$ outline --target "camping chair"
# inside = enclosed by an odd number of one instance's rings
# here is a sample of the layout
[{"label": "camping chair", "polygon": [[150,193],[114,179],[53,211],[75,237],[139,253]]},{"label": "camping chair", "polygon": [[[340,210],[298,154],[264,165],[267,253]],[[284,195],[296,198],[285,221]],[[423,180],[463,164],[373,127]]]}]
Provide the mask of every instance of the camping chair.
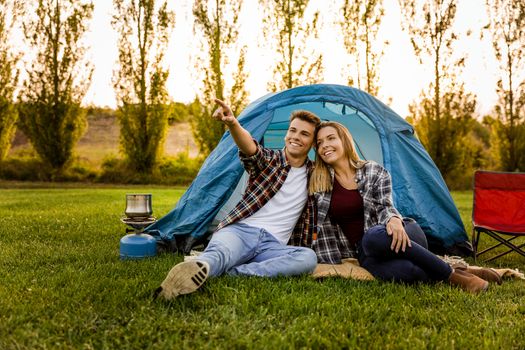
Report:
[{"label": "camping chair", "polygon": [[[504,244],[509,249],[486,260],[491,261],[514,251],[525,257],[524,243],[518,244],[510,243],[520,236],[525,237],[525,173],[492,172],[486,171],[476,171],[474,177],[474,194],[472,220],[473,228],[473,234],[472,238],[474,250],[474,259]],[[500,243],[496,244],[478,252],[478,245],[481,233],[486,234]]]}]

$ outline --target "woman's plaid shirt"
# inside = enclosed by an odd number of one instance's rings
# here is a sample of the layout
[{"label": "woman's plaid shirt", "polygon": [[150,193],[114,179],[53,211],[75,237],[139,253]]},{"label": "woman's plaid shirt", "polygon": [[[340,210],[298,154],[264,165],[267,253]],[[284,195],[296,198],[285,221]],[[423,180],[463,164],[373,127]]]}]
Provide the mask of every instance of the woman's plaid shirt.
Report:
[{"label": "woman's plaid shirt", "polygon": [[[375,225],[382,224],[386,224],[392,216],[402,217],[393,205],[391,178],[389,173],[380,165],[372,161],[368,161],[356,170],[356,179],[358,190],[362,197],[364,209],[364,232]],[[340,264],[342,259],[352,257],[356,257],[355,251],[346,238],[339,226],[331,222],[328,214],[332,192],[315,193],[316,204],[318,212],[317,220],[318,228],[318,236],[312,246],[318,257],[320,263]],[[334,172],[331,168],[332,184],[334,180]]]},{"label": "woman's plaid shirt", "polygon": [[[256,140],[257,150],[255,154],[249,157],[239,152],[240,159],[249,176],[247,187],[240,202],[230,212],[217,226],[216,231],[228,225],[236,222],[244,218],[251,216],[267,203],[279,190],[285,181],[291,167],[286,158],[283,150],[273,150],[262,147]],[[314,231],[315,225],[315,208],[313,196],[309,195],[305,206],[293,231],[289,243],[290,245],[303,246],[311,246],[313,240],[315,235]],[[309,179],[313,166],[311,161],[307,158],[306,162],[307,170],[307,178]],[[305,186],[305,191],[307,191],[307,186]]]}]

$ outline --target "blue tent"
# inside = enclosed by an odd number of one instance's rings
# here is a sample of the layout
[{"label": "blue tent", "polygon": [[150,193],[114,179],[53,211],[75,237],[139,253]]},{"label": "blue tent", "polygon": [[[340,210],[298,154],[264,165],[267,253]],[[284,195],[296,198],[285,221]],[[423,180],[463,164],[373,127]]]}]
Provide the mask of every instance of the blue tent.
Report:
[{"label": "blue tent", "polygon": [[[428,238],[430,247],[434,252],[465,255],[471,252],[470,244],[458,212],[441,175],[429,155],[415,136],[413,127],[384,104],[372,96],[360,90],[345,86],[324,84],[299,87],[266,95],[251,103],[238,117],[242,126],[267,147],[279,149],[284,146],[284,136],[288,127],[290,112],[297,109],[303,109],[315,112],[322,120],[334,120],[346,125],[352,134],[358,152],[363,159],[373,160],[383,165],[392,175],[394,204],[402,215],[413,218],[420,224]],[[149,227],[147,231],[162,240],[169,241],[181,236],[185,237],[186,252],[196,242],[208,236],[215,218],[215,223],[238,201],[242,188],[243,169],[238,158],[238,150],[230,134],[226,131],[217,147],[207,158],[193,182],[172,211]],[[313,159],[313,150],[309,156]]]}]

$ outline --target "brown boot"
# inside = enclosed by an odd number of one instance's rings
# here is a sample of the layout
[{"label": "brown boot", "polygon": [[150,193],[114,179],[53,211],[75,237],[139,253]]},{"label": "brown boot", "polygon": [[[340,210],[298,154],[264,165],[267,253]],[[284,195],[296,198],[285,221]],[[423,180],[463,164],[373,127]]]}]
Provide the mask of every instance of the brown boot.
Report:
[{"label": "brown boot", "polygon": [[451,285],[455,285],[470,293],[478,293],[482,291],[486,291],[488,287],[489,283],[486,281],[474,275],[463,270],[455,269],[449,277],[449,282]]},{"label": "brown boot", "polygon": [[477,276],[489,282],[497,283],[499,285],[503,284],[502,283],[502,279],[501,277],[494,269],[488,268],[458,267],[460,268],[455,268],[461,270],[462,270]]}]

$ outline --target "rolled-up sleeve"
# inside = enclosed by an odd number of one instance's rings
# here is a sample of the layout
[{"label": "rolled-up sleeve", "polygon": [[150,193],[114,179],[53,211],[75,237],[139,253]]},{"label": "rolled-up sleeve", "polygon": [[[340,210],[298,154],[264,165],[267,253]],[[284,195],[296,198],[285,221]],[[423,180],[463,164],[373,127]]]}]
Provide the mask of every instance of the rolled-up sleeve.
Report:
[{"label": "rolled-up sleeve", "polygon": [[257,149],[254,155],[248,156],[239,150],[239,157],[244,168],[248,173],[251,176],[258,174],[259,172],[267,166],[272,156],[272,152],[270,152],[261,145],[254,139],[252,140],[256,143]]}]

